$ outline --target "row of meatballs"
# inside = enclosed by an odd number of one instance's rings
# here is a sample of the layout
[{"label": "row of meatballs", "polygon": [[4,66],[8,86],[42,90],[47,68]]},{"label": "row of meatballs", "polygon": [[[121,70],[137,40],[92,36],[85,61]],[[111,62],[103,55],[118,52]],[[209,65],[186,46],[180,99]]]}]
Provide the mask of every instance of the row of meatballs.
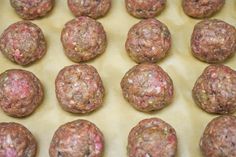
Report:
[{"label": "row of meatballs", "polygon": [[[79,119],[62,125],[55,132],[50,144],[49,153],[50,157],[102,157],[105,146],[105,140],[103,134],[97,126],[91,122]],[[145,119],[141,121],[134,127],[132,129],[129,134],[128,139],[127,153],[129,157],[172,157],[176,156],[178,142],[176,132],[172,126],[159,118],[151,118],[149,119]],[[199,143],[200,148],[204,157],[236,157],[236,116],[221,116],[216,118],[215,118],[207,125]],[[0,156],[5,157],[35,157],[37,152],[37,141],[29,130],[20,124],[16,123],[0,123]]]},{"label": "row of meatballs", "polygon": [[[148,112],[157,111],[169,105],[173,101],[174,95],[174,88],[172,80],[166,72],[159,65],[148,63],[144,63],[135,66],[126,73],[121,81],[122,92],[125,99],[136,109],[143,112]],[[62,69],[57,76],[55,83],[56,95],[60,105],[65,111],[82,114],[91,112],[102,106],[105,93],[103,83],[97,71],[93,66],[85,64],[75,64]],[[206,112],[214,114],[230,114],[236,112],[236,71],[227,66],[218,64],[220,65],[209,65],[197,80],[192,90],[192,95],[196,104]],[[41,103],[43,99],[44,94],[42,85],[37,77],[32,73],[24,70],[16,69],[11,69],[0,74],[0,106],[4,112],[13,117],[24,117],[32,114]]]},{"label": "row of meatballs", "polygon": [[[51,11],[54,5],[55,0],[10,0],[11,5],[19,16],[24,19],[31,20],[35,19],[40,18],[46,15]],[[71,12],[76,16],[87,16],[96,19],[105,16],[110,9],[112,1],[110,0],[67,0],[68,6]],[[182,6],[185,13],[189,16],[195,18],[207,18],[214,15],[216,13],[221,10],[225,3],[225,0],[182,0]],[[156,16],[162,12],[166,6],[167,0],[125,0],[126,9],[131,15],[137,18],[152,18]]]},{"label": "row of meatballs", "polygon": [[[193,56],[202,61],[209,63],[221,63],[230,58],[235,54],[236,48],[236,31],[235,27],[221,20],[215,19],[207,19],[196,24],[193,31],[191,39],[191,47]],[[67,57],[75,62],[84,62],[95,58],[105,52],[107,44],[107,39],[105,31],[101,23],[88,17],[81,16],[66,23],[61,34],[61,41]],[[171,46],[171,35],[169,30],[166,25],[156,19],[152,18],[143,20],[134,25],[129,31],[125,46],[128,55],[137,63],[143,63],[147,62],[151,63],[155,63],[166,57]],[[46,52],[47,46],[42,30],[36,25],[29,21],[20,21],[11,25],[4,31],[0,37],[0,51],[10,60],[21,65],[29,65],[43,57]]]},{"label": "row of meatballs", "polygon": [[[106,34],[102,24],[93,19],[99,17],[104,16],[111,6],[111,1],[107,0],[94,1],[68,0],[68,4],[73,13],[78,17],[66,23],[61,35],[61,39],[66,55],[70,59],[75,62],[82,62],[94,59],[105,51],[107,44]],[[156,14],[162,10],[166,4],[166,0],[150,0],[146,1],[134,0],[126,0],[127,9],[132,15],[145,14],[147,19],[141,21],[133,26],[129,31],[125,46],[128,54],[136,63],[151,62],[158,62],[166,56],[171,46],[171,35],[167,26],[161,22],[153,18]],[[210,63],[220,63],[233,56],[236,50],[236,29],[231,25],[221,20],[213,19],[211,20],[204,20],[196,24],[193,31],[191,41],[191,47],[193,55],[200,60]],[[28,65],[43,57],[46,52],[46,42],[42,30],[34,24],[28,21],[22,21],[11,25],[3,32],[0,38],[0,49],[3,54],[12,61],[21,65]],[[24,0],[11,0],[11,4],[15,8],[17,13],[24,19],[33,19],[37,17],[44,16],[52,7],[55,1],[51,0],[34,1]],[[204,17],[208,17],[219,10],[225,4],[224,0],[211,0],[197,1],[185,0],[183,2],[184,10],[193,16],[197,14],[197,11],[202,12],[198,14],[204,14]]]}]

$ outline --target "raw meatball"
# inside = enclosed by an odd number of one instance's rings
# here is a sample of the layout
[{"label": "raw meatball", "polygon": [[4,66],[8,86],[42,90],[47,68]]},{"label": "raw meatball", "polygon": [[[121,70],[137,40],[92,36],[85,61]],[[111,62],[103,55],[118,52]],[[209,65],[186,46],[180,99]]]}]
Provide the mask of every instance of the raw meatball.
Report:
[{"label": "raw meatball", "polygon": [[10,122],[12,123],[0,123],[0,156],[3,157],[34,157],[36,156],[37,148],[37,143],[34,137],[30,131],[22,125],[21,124]]},{"label": "raw meatball", "polygon": [[134,25],[130,30],[128,34],[128,37],[126,41],[126,48],[127,52],[132,59],[137,63],[150,62],[154,63],[164,58],[167,54],[167,53],[171,46],[171,35],[166,25],[157,20],[153,18],[145,20],[144,20]]},{"label": "raw meatball", "polygon": [[200,141],[200,148],[202,152],[204,157],[235,157],[236,155],[236,117],[234,116],[221,116],[216,118],[215,118],[208,124]]},{"label": "raw meatball", "polygon": [[8,27],[3,33],[0,38],[0,51],[9,59],[13,62],[14,62],[20,65],[27,65],[41,59],[46,52],[46,42],[42,31],[38,26],[34,24],[29,21],[21,21],[13,24]]},{"label": "raw meatball", "polygon": [[139,18],[152,18],[156,16],[163,11],[166,5],[166,0],[125,0],[126,7],[128,12],[133,16]]},{"label": "raw meatball", "polygon": [[59,127],[55,133],[52,139],[49,151],[50,157],[101,157],[103,156],[104,146],[104,138],[102,132],[96,126],[96,125],[86,120],[77,120],[65,124]]},{"label": "raw meatball", "polygon": [[192,91],[193,98],[198,106],[199,106],[205,111],[210,113],[225,114],[232,113],[236,111],[236,71],[235,71],[229,67],[222,65],[210,65],[205,69],[201,75],[197,80]]},{"label": "raw meatball", "polygon": [[146,64],[143,64],[137,65],[132,68],[126,73],[121,82],[121,86],[124,98],[134,107],[139,110],[145,112],[147,112],[159,110],[163,108],[172,102],[173,96],[173,90],[174,90],[172,81],[168,74],[160,67],[158,65],[145,63]]},{"label": "raw meatball", "polygon": [[10,0],[11,5],[15,10],[16,12],[21,18],[29,20],[31,19],[32,20],[41,17],[45,16],[49,11],[51,11],[54,5],[54,0]]},{"label": "raw meatball", "polygon": [[87,113],[92,111],[102,106],[103,100],[105,94],[105,90],[101,79],[96,69],[93,67],[89,65],[83,64],[77,64],[79,65],[74,65],[68,66],[62,69],[59,73],[57,77],[55,82],[56,86],[56,92],[57,98],[60,104],[63,109],[69,112],[76,113]]},{"label": "raw meatball", "polygon": [[217,63],[222,62],[229,58],[235,53],[236,49],[236,31],[235,27],[223,21],[215,19],[212,19],[208,20],[204,20],[196,24],[192,35],[191,44],[192,52],[195,57],[200,60],[209,63]]},{"label": "raw meatball", "polygon": [[68,58],[75,62],[80,62],[87,61],[93,59],[104,52],[106,48],[107,43],[106,34],[103,28],[102,24],[88,17],[79,17],[77,18],[72,20],[67,23],[66,23],[61,35],[61,40],[66,54]]},{"label": "raw meatball", "polygon": [[225,0],[183,0],[182,6],[185,13],[186,14],[191,17],[196,18],[206,18],[211,16],[221,10],[221,9],[224,5],[225,4]]},{"label": "raw meatball", "polygon": [[95,19],[102,17],[108,12],[111,6],[111,0],[67,0],[69,8],[74,15],[78,17],[81,16],[88,16]]},{"label": "raw meatball", "polygon": [[128,156],[131,157],[173,157],[176,155],[177,147],[177,140],[176,133],[173,127],[168,124],[162,120],[157,118],[152,118],[150,119],[146,119],[141,121],[133,128],[129,134],[128,139]]},{"label": "raw meatball", "polygon": [[13,69],[5,71],[1,74],[0,75],[0,106],[4,112],[11,116],[16,117],[24,117],[29,115],[32,114],[41,103],[43,99],[44,91],[43,93],[43,88],[40,81],[39,80],[34,74],[28,71],[17,69]]}]

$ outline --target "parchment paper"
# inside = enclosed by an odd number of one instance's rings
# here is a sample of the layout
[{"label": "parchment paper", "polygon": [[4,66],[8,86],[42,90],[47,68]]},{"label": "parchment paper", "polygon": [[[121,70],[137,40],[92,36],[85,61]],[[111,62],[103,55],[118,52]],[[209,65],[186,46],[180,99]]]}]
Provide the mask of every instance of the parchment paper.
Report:
[{"label": "parchment paper", "polygon": [[[21,67],[11,62],[0,54],[0,72],[13,68],[22,68],[31,71],[42,81],[45,91],[45,98],[43,103],[34,114],[27,118],[21,119],[12,118],[0,111],[0,121],[14,121],[22,124],[32,131],[38,142],[39,146],[38,157],[48,157],[48,150],[51,139],[55,130],[62,124],[77,119],[86,119],[95,123],[104,133],[106,146],[104,157],[123,157],[127,156],[126,150],[128,133],[139,121],[145,118],[158,117],[164,120],[173,126],[176,130],[178,138],[178,153],[177,157],[200,157],[199,140],[206,125],[210,120],[216,116],[205,113],[194,104],[191,95],[191,91],[195,81],[208,64],[199,61],[192,56],[189,45],[190,43],[190,37],[194,26],[199,20],[192,19],[185,15],[181,6],[181,0],[169,0],[166,8],[162,14],[156,18],[168,25],[172,35],[172,48],[168,56],[162,61],[158,63],[163,69],[167,71],[173,80],[175,88],[175,97],[173,103],[161,111],[151,114],[142,113],[134,109],[123,99],[120,86],[120,82],[124,74],[135,64],[127,55],[124,46],[128,31],[133,24],[137,23],[139,19],[134,18],[127,13],[124,4],[124,0],[113,0],[111,10],[107,16],[98,20],[103,24],[106,31],[108,39],[108,46],[106,52],[98,58],[88,63],[96,67],[102,78],[106,89],[106,94],[104,106],[91,114],[87,115],[76,115],[65,112],[60,107],[56,99],[54,83],[57,73],[65,66],[73,64],[64,54],[60,39],[60,33],[65,23],[74,17],[69,10],[67,6],[66,0],[56,0],[56,4],[53,10],[47,17],[34,21],[43,31],[47,40],[48,50],[44,58],[35,64],[27,67]],[[14,22],[21,20],[10,6],[9,0],[1,0],[0,5],[0,32],[2,33],[4,29]],[[215,15],[214,18],[219,18],[235,26],[236,24],[236,0],[227,0],[225,5],[221,12]],[[224,63],[236,70],[236,55],[231,59]]]}]

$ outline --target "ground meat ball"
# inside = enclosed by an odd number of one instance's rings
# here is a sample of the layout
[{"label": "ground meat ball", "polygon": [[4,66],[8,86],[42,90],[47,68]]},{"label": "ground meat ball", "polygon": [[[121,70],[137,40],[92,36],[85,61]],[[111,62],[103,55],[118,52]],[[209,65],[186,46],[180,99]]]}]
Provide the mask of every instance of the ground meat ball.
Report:
[{"label": "ground meat ball", "polygon": [[176,155],[177,145],[177,140],[176,133],[173,127],[168,124],[162,120],[157,118],[152,118],[150,119],[146,119],[141,121],[133,128],[129,134],[128,141],[128,156],[131,157],[173,157]]},{"label": "ground meat ball", "polygon": [[220,10],[224,6],[225,2],[225,0],[183,0],[182,6],[185,13],[186,14],[191,17],[196,18],[206,18],[211,16]]},{"label": "ground meat ball", "polygon": [[31,19],[32,20],[41,17],[45,16],[51,9],[52,11],[52,9],[54,5],[54,0],[10,0],[11,5],[15,10],[16,12],[21,18],[29,20]]},{"label": "ground meat ball", "polygon": [[139,18],[152,18],[156,16],[161,12],[163,11],[166,5],[166,0],[125,0],[126,7],[128,12],[133,16]]},{"label": "ground meat ball", "polygon": [[153,63],[158,61],[164,58],[167,54],[167,53],[171,46],[171,35],[166,25],[157,20],[153,18],[151,19],[143,20],[140,22],[134,25],[130,30],[128,34],[128,37],[126,41],[126,48],[127,52],[132,59],[138,63],[148,62],[152,62]]},{"label": "ground meat ball", "polygon": [[211,113],[224,114],[232,113],[236,111],[236,71],[226,66],[222,65],[210,65],[205,69],[201,75],[197,80],[192,91],[193,98],[198,106],[199,106],[204,110],[207,112]]},{"label": "ground meat ball", "polygon": [[215,118],[208,124],[200,141],[200,148],[202,152],[204,157],[235,157],[236,155],[236,117],[234,116],[221,116],[216,118]]},{"label": "ground meat ball", "polygon": [[121,82],[121,86],[124,98],[134,107],[139,110],[145,112],[147,112],[159,110],[163,108],[167,105],[171,103],[173,98],[173,90],[174,90],[172,81],[170,77],[168,75],[162,68],[157,65],[153,64],[144,63],[144,64],[137,65],[132,68],[126,73]]},{"label": "ground meat ball", "polygon": [[21,124],[10,122],[12,123],[0,123],[0,156],[3,157],[35,157],[36,155],[37,147],[37,143],[34,137],[29,130],[22,125]]},{"label": "ground meat ball", "polygon": [[21,21],[13,24],[8,27],[2,34],[0,38],[0,51],[9,59],[13,62],[14,62],[20,65],[27,65],[36,61],[43,57],[43,56],[46,52],[46,43],[42,30],[36,25],[28,21]]},{"label": "ground meat ball", "polygon": [[9,115],[15,117],[24,117],[29,115],[32,114],[41,103],[43,99],[43,89],[41,84],[37,77],[32,73],[24,70],[16,69],[12,69],[6,71],[1,74],[0,75],[0,106],[4,112],[5,112]]},{"label": "ground meat ball", "polygon": [[69,112],[76,113],[87,113],[92,111],[102,106],[103,100],[105,93],[105,89],[104,89],[102,81],[97,71],[94,67],[84,64],[77,64],[79,65],[74,65],[68,66],[62,69],[59,73],[57,77],[55,82],[56,86],[56,94],[59,102],[63,109]]},{"label": "ground meat ball", "polygon": [[103,156],[104,146],[104,138],[102,132],[96,126],[96,125],[86,120],[77,120],[65,124],[59,127],[55,133],[52,139],[49,151],[50,157],[101,157]]},{"label": "ground meat ball", "polygon": [[111,0],[67,0],[68,4],[69,7],[71,11],[74,15],[78,17],[81,16],[88,16],[92,18],[96,19],[100,17],[103,17],[109,10],[111,6]]},{"label": "ground meat ball", "polygon": [[61,36],[61,40],[66,54],[68,58],[75,62],[80,62],[87,61],[93,59],[104,52],[106,48],[107,43],[106,34],[101,23],[98,22],[88,17],[79,17],[77,18],[72,20],[67,23],[66,23],[65,27],[62,32]]},{"label": "ground meat ball", "polygon": [[236,30],[233,25],[227,24],[227,23],[220,20],[214,19],[210,19],[212,20],[204,20],[195,25],[191,41],[191,46],[193,55],[198,59],[205,62],[212,63],[217,63],[222,62],[229,58],[235,53],[236,49]]}]

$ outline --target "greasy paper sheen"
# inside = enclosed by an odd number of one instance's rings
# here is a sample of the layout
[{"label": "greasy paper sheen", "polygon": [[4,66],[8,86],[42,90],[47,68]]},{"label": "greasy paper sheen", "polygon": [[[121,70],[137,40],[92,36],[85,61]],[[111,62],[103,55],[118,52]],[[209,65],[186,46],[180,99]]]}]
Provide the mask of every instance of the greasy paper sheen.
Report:
[{"label": "greasy paper sheen", "polygon": [[[178,138],[178,153],[177,157],[200,157],[199,140],[207,123],[216,116],[206,113],[195,105],[191,96],[191,91],[195,81],[208,64],[199,61],[192,56],[190,46],[190,38],[194,26],[199,20],[193,19],[185,15],[181,6],[181,0],[168,0],[166,8],[157,18],[168,26],[172,35],[172,47],[167,57],[157,64],[161,66],[170,76],[173,80],[175,91],[173,103],[162,110],[151,114],[142,113],[136,110],[124,100],[122,94],[120,86],[120,82],[123,76],[135,63],[128,56],[125,50],[125,42],[129,28],[140,20],[129,15],[125,10],[124,0],[113,0],[111,9],[107,16],[98,20],[102,23],[106,31],[108,40],[108,46],[105,53],[96,59],[87,63],[96,67],[104,83],[106,91],[106,95],[103,107],[90,114],[84,115],[71,114],[62,110],[57,101],[55,93],[55,79],[59,71],[65,66],[75,64],[65,56],[60,39],[61,30],[66,22],[74,18],[67,6],[66,0],[56,0],[55,6],[52,12],[47,16],[38,20],[33,20],[44,32],[48,47],[47,53],[41,60],[34,64],[26,67],[19,66],[9,61],[0,53],[0,72],[13,68],[18,68],[28,70],[32,72],[41,80],[44,87],[45,97],[43,102],[33,115],[23,119],[12,118],[0,111],[0,122],[7,122],[13,121],[18,122],[26,126],[35,136],[38,142],[38,153],[37,157],[49,157],[48,150],[51,139],[56,129],[62,124],[77,119],[86,119],[96,124],[104,134],[105,138],[105,152],[104,157],[123,157],[127,156],[126,148],[129,131],[142,119],[153,117],[158,117],[170,124],[175,128]],[[0,33],[11,24],[21,20],[10,6],[9,0],[1,0],[0,7]],[[236,0],[227,0],[221,12],[212,17],[224,20],[236,27]],[[224,63],[234,69],[236,69],[236,56]]]}]

